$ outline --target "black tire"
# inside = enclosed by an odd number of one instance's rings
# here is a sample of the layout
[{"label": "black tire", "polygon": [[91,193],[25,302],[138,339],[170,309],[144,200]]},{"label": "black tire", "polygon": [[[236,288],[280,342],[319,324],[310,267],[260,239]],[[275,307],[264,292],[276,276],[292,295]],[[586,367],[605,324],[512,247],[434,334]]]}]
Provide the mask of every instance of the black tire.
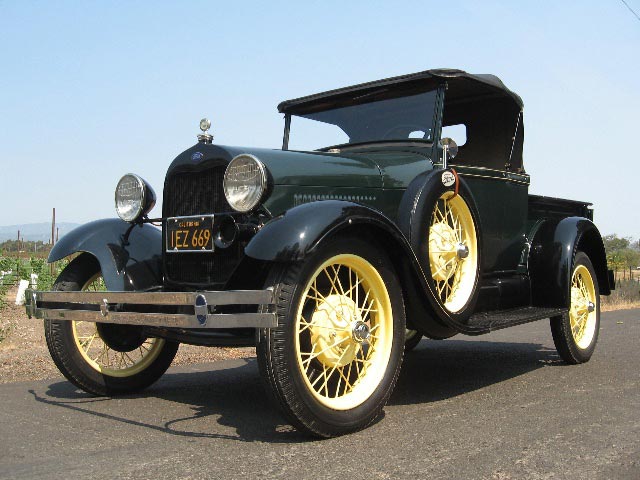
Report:
[{"label": "black tire", "polygon": [[416,348],[422,339],[422,335],[419,331],[407,329],[405,336],[405,347],[404,349],[405,353],[409,352]]},{"label": "black tire", "polygon": [[[266,284],[275,289],[278,327],[258,330],[257,353],[259,367],[268,392],[284,414],[298,430],[317,437],[328,438],[365,428],[379,417],[396,383],[403,358],[405,327],[405,315],[401,288],[390,261],[382,249],[355,237],[344,237],[330,240],[303,262],[274,265]],[[352,281],[352,274],[355,286],[341,292],[336,285]],[[338,265],[334,280],[328,279],[331,265]],[[367,304],[366,288],[375,300]],[[368,326],[359,332],[362,322]],[[312,298],[307,294],[317,288]],[[367,365],[366,369],[360,370],[359,364]],[[372,335],[379,332],[365,340],[367,332]]]},{"label": "black tire", "polygon": [[[81,345],[79,331],[80,325],[89,322],[58,321],[45,319],[44,324],[46,342],[53,360],[60,371],[74,385],[89,393],[100,396],[111,396],[130,393],[146,388],[160,378],[170,365],[177,352],[179,343],[160,339],[147,340],[141,336],[142,328],[133,326],[101,324],[99,328],[91,324],[81,326],[96,329],[85,351]],[[81,291],[100,275],[100,266],[94,256],[83,254],[76,258],[61,272],[54,285],[53,290],[64,291]],[[121,354],[122,359],[125,355],[121,352],[126,352],[130,359],[135,355],[131,352],[140,351],[140,361],[131,360],[132,364],[128,368],[126,361],[118,367],[102,367],[97,361],[105,362],[105,355],[108,363],[111,355]],[[91,362],[90,350],[95,341],[106,353]],[[117,350],[103,347],[118,343]],[[102,338],[108,336],[110,345]]]},{"label": "black tire", "polygon": [[[569,312],[561,316],[557,316],[550,319],[550,325],[555,346],[559,355],[566,363],[573,364],[585,363],[590,359],[594,352],[598,338],[600,323],[600,307],[599,288],[596,274],[591,261],[585,253],[578,251],[574,258],[571,281],[571,307]],[[580,281],[582,281],[584,288],[580,288]]]}]

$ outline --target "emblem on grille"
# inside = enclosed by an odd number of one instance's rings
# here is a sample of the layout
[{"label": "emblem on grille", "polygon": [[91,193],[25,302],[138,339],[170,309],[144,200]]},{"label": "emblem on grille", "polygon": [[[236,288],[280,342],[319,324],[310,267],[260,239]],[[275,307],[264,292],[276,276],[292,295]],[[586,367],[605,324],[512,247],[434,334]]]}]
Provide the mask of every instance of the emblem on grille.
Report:
[{"label": "emblem on grille", "polygon": [[202,152],[194,152],[191,156],[191,160],[195,162],[200,161],[203,157],[204,156]]}]

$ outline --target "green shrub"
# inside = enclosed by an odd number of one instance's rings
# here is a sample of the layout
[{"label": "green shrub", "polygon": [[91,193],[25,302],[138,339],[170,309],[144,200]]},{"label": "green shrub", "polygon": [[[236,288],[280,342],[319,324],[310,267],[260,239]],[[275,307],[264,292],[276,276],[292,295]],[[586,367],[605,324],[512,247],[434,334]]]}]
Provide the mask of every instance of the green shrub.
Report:
[{"label": "green shrub", "polygon": [[10,258],[8,257],[0,256],[0,270],[5,271],[11,270],[14,265],[15,267],[15,259]]},{"label": "green shrub", "polygon": [[0,285],[0,311],[4,308],[5,308],[7,304],[6,300],[6,296],[8,288],[8,285]]}]

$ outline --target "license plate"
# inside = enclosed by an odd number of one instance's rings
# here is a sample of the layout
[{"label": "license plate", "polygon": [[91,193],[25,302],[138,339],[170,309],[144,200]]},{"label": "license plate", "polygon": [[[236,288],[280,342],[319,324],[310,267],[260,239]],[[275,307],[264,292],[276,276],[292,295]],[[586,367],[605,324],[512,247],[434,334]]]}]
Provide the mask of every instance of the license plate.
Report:
[{"label": "license plate", "polygon": [[214,215],[205,215],[207,216],[177,217],[168,218],[166,222],[166,252],[210,252],[214,251],[213,236],[212,232],[214,219]]}]

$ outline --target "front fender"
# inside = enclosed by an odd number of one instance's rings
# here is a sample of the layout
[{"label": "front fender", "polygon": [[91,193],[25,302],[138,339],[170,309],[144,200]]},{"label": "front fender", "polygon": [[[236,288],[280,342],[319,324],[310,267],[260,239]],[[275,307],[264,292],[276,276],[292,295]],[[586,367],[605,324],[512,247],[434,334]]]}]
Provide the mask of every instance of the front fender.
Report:
[{"label": "front fender", "polygon": [[[79,252],[86,252],[96,257],[100,264],[106,287],[112,291],[128,291],[143,290],[162,284],[161,256],[162,250],[162,235],[160,230],[148,224],[135,226],[118,219],[104,219],[91,222],[78,227],[62,237],[49,254],[48,261],[53,262]],[[126,243],[125,241],[126,233],[131,228]]]},{"label": "front fender", "polygon": [[531,278],[532,302],[534,306],[568,308],[570,304],[571,294],[570,290],[573,261],[576,251],[580,250],[588,255],[594,267],[598,282],[600,294],[608,296],[611,292],[604,246],[600,233],[595,225],[589,219],[581,217],[568,217],[558,221],[549,220],[540,225],[535,234],[530,252],[529,265],[529,271]]},{"label": "front fender", "polygon": [[252,239],[245,249],[245,254],[254,259],[265,261],[296,261],[304,259],[325,238],[341,228],[361,224],[374,224],[393,234],[396,239],[402,242],[408,247],[408,243],[402,234],[388,218],[374,209],[348,201],[327,200],[302,204],[289,210],[268,222]]},{"label": "front fender", "polygon": [[446,338],[460,331],[465,331],[465,326],[458,324],[441,309],[436,314],[432,305],[427,299],[427,295],[435,295],[427,282],[423,271],[410,244],[398,227],[388,218],[372,208],[346,201],[329,200],[308,203],[295,207],[267,223],[250,242],[244,250],[247,256],[260,261],[298,261],[313,253],[316,248],[326,239],[339,232],[350,231],[367,238],[375,239],[387,253],[396,267],[404,289],[407,311],[413,322],[422,332],[434,338]]}]

